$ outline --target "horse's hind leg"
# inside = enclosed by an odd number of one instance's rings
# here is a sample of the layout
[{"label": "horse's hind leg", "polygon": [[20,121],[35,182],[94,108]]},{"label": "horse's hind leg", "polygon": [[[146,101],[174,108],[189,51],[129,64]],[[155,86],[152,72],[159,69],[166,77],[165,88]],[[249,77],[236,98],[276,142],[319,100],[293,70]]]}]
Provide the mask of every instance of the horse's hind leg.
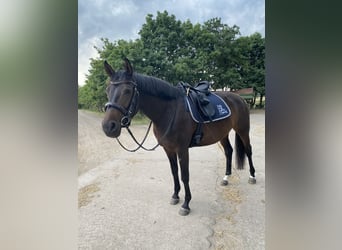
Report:
[{"label": "horse's hind leg", "polygon": [[248,182],[251,184],[255,184],[256,182],[255,174],[255,170],[252,159],[252,147],[249,143],[249,146],[247,146],[248,149],[246,151],[247,156],[250,168],[250,176]]},{"label": "horse's hind leg", "polygon": [[221,182],[221,185],[226,186],[224,185],[228,185],[228,176],[231,175],[231,171],[232,157],[233,149],[230,143],[228,135],[227,137],[223,138],[220,142],[224,149],[224,151],[226,159],[226,169],[225,176]]},{"label": "horse's hind leg", "polygon": [[246,133],[239,134],[240,138],[243,143],[245,152],[247,156],[249,164],[250,177],[248,182],[251,184],[255,184],[256,182],[255,174],[255,170],[252,159],[252,147],[250,143],[249,133],[248,132],[244,132]]},{"label": "horse's hind leg", "polygon": [[170,163],[171,171],[173,176],[174,182],[174,192],[170,201],[170,204],[174,205],[178,203],[179,201],[179,196],[178,196],[180,189],[180,184],[178,174],[177,153],[167,151],[164,147],[164,149],[168,157]]}]

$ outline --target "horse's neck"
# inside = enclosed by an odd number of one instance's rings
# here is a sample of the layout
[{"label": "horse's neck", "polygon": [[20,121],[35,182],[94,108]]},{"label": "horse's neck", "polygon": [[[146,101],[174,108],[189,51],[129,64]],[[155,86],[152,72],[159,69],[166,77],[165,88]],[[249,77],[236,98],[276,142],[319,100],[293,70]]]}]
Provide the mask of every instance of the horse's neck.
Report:
[{"label": "horse's neck", "polygon": [[140,96],[140,110],[156,125],[164,126],[166,124],[170,122],[168,118],[166,117],[171,117],[174,115],[176,106],[175,104],[178,100],[173,100],[169,101],[163,100],[157,97],[149,96],[142,94]]}]

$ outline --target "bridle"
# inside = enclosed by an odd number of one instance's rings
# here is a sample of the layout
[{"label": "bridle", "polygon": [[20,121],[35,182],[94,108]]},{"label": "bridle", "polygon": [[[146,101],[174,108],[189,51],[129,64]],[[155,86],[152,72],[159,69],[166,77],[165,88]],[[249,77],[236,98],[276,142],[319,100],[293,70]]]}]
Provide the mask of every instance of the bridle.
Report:
[{"label": "bridle", "polygon": [[126,108],[119,104],[111,102],[110,101],[105,104],[105,111],[106,111],[111,108],[116,109],[121,112],[123,116],[121,120],[121,127],[123,127],[128,128],[134,115],[137,113],[139,96],[139,91],[138,91],[136,82],[132,81],[118,81],[114,82],[111,82],[110,85],[133,84],[133,93],[130,100],[128,107]]},{"label": "bridle", "polygon": [[133,117],[137,112],[138,111],[139,93],[136,82],[132,81],[117,81],[115,82],[111,82],[110,85],[131,84],[133,85],[133,93],[130,100],[128,107],[126,108],[119,104],[112,102],[107,102],[105,105],[105,111],[106,111],[111,108],[119,110],[123,115],[122,119],[121,120],[121,127],[122,127],[126,128],[129,133],[138,147],[134,149],[129,149],[124,146],[120,141],[117,137],[116,139],[121,147],[127,151],[132,152],[134,152],[141,148],[147,151],[152,151],[156,149],[159,145],[159,143],[152,148],[148,149],[143,146],[144,143],[149,133],[152,124],[152,120],[150,123],[147,131],[141,143],[139,143],[129,128],[131,121]]}]

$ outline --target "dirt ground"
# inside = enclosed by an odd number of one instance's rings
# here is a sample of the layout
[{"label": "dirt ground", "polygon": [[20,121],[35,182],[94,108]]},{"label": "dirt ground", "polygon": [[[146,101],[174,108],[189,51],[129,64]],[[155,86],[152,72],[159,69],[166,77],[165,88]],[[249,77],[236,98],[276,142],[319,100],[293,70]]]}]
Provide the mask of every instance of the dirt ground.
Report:
[{"label": "dirt ground", "polygon": [[[233,173],[229,180],[229,185],[225,187],[219,186],[225,171],[225,159],[220,145],[216,144],[209,146],[190,149],[190,186],[193,198],[190,204],[191,214],[185,217],[177,215],[180,204],[175,206],[168,204],[173,188],[173,183],[170,169],[167,158],[161,147],[152,152],[139,151],[134,153],[128,153],[121,148],[115,140],[105,136],[101,128],[101,115],[85,111],[78,111],[78,120],[79,198],[79,249],[254,249],[265,249],[265,114],[263,110],[251,110],[251,142],[253,149],[253,158],[256,170],[257,184],[253,185],[247,183],[249,174],[247,164],[244,170],[238,171],[233,167]],[[142,138],[147,129],[147,125],[132,125],[132,131],[138,138]],[[124,131],[120,138],[124,144],[130,147],[135,147],[128,134]],[[155,145],[156,141],[152,131],[146,143],[147,148]],[[182,202],[184,194],[181,189],[180,197]],[[232,143],[235,133],[230,133]]]}]

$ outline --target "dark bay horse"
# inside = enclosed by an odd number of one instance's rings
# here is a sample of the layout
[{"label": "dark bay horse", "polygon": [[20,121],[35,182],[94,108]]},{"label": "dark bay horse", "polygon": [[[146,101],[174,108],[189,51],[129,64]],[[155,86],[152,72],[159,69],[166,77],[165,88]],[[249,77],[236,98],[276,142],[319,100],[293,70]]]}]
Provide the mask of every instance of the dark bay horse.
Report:
[{"label": "dark bay horse", "polygon": [[[136,73],[134,73],[131,64],[128,59],[124,59],[124,70],[115,72],[111,66],[105,60],[104,67],[106,72],[109,76],[110,80],[106,90],[108,98],[108,102],[105,107],[105,115],[102,124],[103,131],[109,137],[116,138],[120,136],[122,127],[128,127],[133,116],[140,110],[153,122],[153,131],[158,142],[164,149],[169,160],[174,181],[174,192],[171,199],[171,204],[177,204],[179,200],[180,183],[178,173],[178,160],[181,171],[181,179],[184,185],[185,193],[185,199],[179,213],[186,216],[190,212],[189,203],[191,199],[191,194],[189,184],[189,148],[192,138],[197,126],[186,109],[184,98],[185,94],[181,89],[173,86],[167,82],[157,78]],[[203,124],[203,137],[198,146],[210,145],[219,141],[224,149],[226,160],[226,172],[221,185],[228,185],[228,177],[231,173],[232,154],[233,150],[228,137],[230,130],[234,129],[236,133],[235,142],[237,165],[237,169],[243,169],[244,161],[246,154],[249,162],[250,172],[249,183],[255,184],[255,171],[252,160],[252,149],[250,144],[249,131],[250,127],[249,112],[249,108],[243,99],[239,96],[230,92],[214,92],[218,95],[227,103],[231,110],[231,116],[222,120]]]}]

